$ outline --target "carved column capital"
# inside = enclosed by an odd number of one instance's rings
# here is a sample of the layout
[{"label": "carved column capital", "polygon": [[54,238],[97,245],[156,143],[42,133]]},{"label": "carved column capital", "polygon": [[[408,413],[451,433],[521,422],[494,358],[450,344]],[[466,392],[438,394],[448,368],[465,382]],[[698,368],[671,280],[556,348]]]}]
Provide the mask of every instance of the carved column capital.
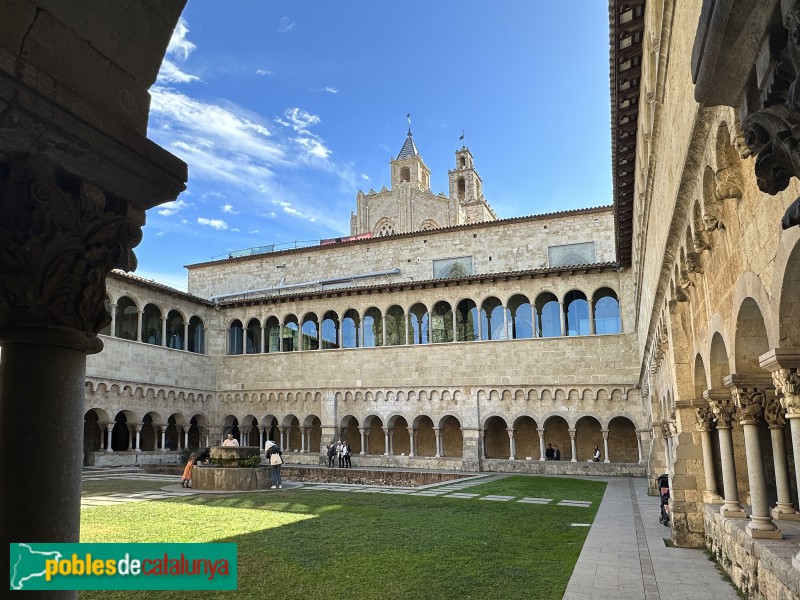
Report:
[{"label": "carved column capital", "polygon": [[763,418],[763,411],[766,404],[766,395],[774,393],[771,377],[765,374],[732,374],[724,378],[723,382],[730,391],[737,407],[740,424],[749,424],[756,423]]},{"label": "carved column capital", "polygon": [[[7,178],[0,177],[0,339],[19,339],[22,331],[33,327],[69,331],[82,337],[86,352],[99,351],[103,344],[95,337],[111,320],[104,306],[106,274],[114,268],[134,270],[137,263],[132,250],[141,240],[144,215],[122,199],[107,195],[88,181],[78,179],[59,171],[44,160],[23,156],[7,161]],[[59,345],[75,345],[74,341]]]},{"label": "carved column capital", "polygon": [[666,439],[671,437],[672,433],[670,425],[668,422],[665,422],[660,425],[661,432],[661,436]]},{"label": "carved column capital", "polygon": [[771,395],[766,397],[764,408],[764,418],[770,428],[784,428],[786,417],[786,409],[782,406],[781,399],[776,396]]},{"label": "carved column capital", "polygon": [[715,420],[714,412],[710,406],[704,406],[696,409],[697,413],[697,423],[700,431],[709,431],[713,428]]},{"label": "carved column capital", "polygon": [[771,373],[776,393],[779,397],[782,408],[786,411],[785,417],[789,419],[800,418],[800,374],[798,370],[800,366],[800,350],[792,348],[775,348],[759,357],[760,366]]},{"label": "carved column capital", "polygon": [[716,424],[718,429],[729,429],[736,415],[736,405],[729,390],[722,390],[716,389],[714,390],[706,390],[703,395],[708,401],[711,409],[716,419]]}]

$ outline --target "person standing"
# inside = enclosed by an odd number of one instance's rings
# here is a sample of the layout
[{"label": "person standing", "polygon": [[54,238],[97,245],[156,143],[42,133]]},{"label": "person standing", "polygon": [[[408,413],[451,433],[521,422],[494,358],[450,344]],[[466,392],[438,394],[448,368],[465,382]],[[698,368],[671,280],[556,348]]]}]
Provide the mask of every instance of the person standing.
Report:
[{"label": "person standing", "polygon": [[335,449],[335,445],[336,444],[332,443],[328,446],[327,450],[328,466],[333,468],[334,464],[334,459],[336,451]]},{"label": "person standing", "polygon": [[343,453],[343,442],[339,441],[336,446],[336,456],[337,454],[339,468],[343,468],[345,464]]},{"label": "person standing", "polygon": [[232,433],[228,433],[227,435],[227,439],[223,441],[222,446],[225,447],[238,447],[239,445],[239,441],[234,438]]},{"label": "person standing", "polygon": [[193,452],[189,457],[183,473],[181,484],[183,488],[191,487],[192,474],[197,458],[197,454]]},{"label": "person standing", "polygon": [[265,445],[266,454],[266,458],[270,466],[271,485],[271,489],[282,488],[281,473],[281,467],[283,462],[281,449],[272,440],[268,440]]},{"label": "person standing", "polygon": [[599,462],[601,457],[601,453],[598,445],[596,445],[593,456],[594,462]]},{"label": "person standing", "polygon": [[554,458],[554,452],[552,444],[548,444],[548,447],[545,452],[545,456],[546,460],[553,460]]},{"label": "person standing", "polygon": [[557,445],[554,445],[553,456],[553,460],[557,461],[561,459],[561,454],[559,449]]},{"label": "person standing", "polygon": [[350,468],[352,467],[351,462],[351,448],[347,442],[345,441],[342,446],[342,454],[344,459],[344,463],[345,467]]}]

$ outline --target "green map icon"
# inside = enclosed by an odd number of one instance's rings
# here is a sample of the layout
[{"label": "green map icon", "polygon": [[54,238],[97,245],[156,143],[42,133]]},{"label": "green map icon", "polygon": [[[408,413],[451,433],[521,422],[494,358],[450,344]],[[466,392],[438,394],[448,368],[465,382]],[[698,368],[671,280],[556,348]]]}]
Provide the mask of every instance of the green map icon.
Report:
[{"label": "green map icon", "polygon": [[60,560],[62,556],[60,552],[54,551],[46,552],[34,550],[30,545],[22,543],[14,544],[10,544],[10,587],[14,590],[24,590],[26,583],[32,579],[41,578],[45,578],[45,564],[47,560]]}]

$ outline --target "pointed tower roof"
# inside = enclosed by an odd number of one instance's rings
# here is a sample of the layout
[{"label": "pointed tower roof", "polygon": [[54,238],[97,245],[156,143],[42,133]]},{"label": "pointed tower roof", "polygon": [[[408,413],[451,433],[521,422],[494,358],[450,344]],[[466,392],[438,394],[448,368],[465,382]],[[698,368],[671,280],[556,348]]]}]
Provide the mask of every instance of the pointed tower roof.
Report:
[{"label": "pointed tower roof", "polygon": [[396,160],[414,157],[415,156],[419,156],[419,153],[417,149],[413,140],[411,129],[409,128],[408,134],[406,139],[398,155]]}]

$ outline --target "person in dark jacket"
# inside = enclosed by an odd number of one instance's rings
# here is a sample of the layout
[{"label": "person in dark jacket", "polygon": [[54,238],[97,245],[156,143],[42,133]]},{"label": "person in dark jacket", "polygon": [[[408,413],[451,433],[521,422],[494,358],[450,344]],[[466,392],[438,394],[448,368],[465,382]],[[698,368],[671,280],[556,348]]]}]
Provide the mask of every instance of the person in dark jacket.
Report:
[{"label": "person in dark jacket", "polygon": [[[282,456],[282,452],[279,446],[277,446],[273,441],[269,440],[265,443],[266,453],[266,457],[267,461],[270,465],[271,481],[271,489],[282,488],[281,477]],[[273,455],[279,456],[281,460],[275,464],[273,464]]]},{"label": "person in dark jacket", "polygon": [[328,463],[329,468],[334,466],[334,459],[336,455],[336,447],[335,443],[331,443],[328,447],[327,453]]},{"label": "person in dark jacket", "polygon": [[557,445],[555,445],[554,448],[553,456],[553,460],[560,460],[561,458],[561,454],[559,449]]}]

